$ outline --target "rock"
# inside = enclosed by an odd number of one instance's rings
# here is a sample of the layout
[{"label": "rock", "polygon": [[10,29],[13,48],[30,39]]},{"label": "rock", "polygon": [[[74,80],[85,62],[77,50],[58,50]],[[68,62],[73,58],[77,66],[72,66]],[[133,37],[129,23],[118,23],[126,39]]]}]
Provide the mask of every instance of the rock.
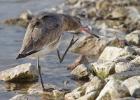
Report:
[{"label": "rock", "polygon": [[33,15],[31,12],[32,11],[27,10],[25,11],[24,11],[18,16],[20,17],[7,19],[3,21],[4,24],[13,25],[15,25],[23,27],[25,27],[25,29],[28,25],[30,20],[32,19]]},{"label": "rock", "polygon": [[115,67],[115,72],[117,73],[125,71],[128,71],[133,69],[137,66],[135,64],[127,62],[120,62],[116,64]]},{"label": "rock", "polygon": [[127,56],[117,57],[114,61],[115,63],[124,62],[129,62],[134,59],[135,59],[135,56],[133,55],[125,55]]},{"label": "rock", "polygon": [[87,77],[89,73],[88,74],[88,70],[87,67],[83,64],[81,64],[79,65],[71,71],[71,74],[74,76],[79,79]]},{"label": "rock", "polygon": [[123,86],[124,84],[128,89],[131,95],[131,96],[135,97],[140,98],[140,76],[135,76],[131,77],[127,79],[123,82]]},{"label": "rock", "polygon": [[95,57],[99,56],[105,47],[107,43],[107,41],[105,40],[99,39],[95,37],[89,36],[85,36],[81,37],[71,48],[70,51],[76,53],[88,56],[95,56]]},{"label": "rock", "polygon": [[65,95],[65,100],[76,100],[74,99],[79,100],[94,100],[97,96],[98,95],[100,90],[101,90],[104,85],[104,81],[97,77],[95,77],[91,79],[92,80],[88,82],[83,85],[82,86],[75,89],[71,92]]},{"label": "rock", "polygon": [[65,95],[65,100],[74,100],[79,98],[83,95],[84,95],[86,87],[79,87],[75,89],[71,92]]},{"label": "rock", "polygon": [[26,28],[27,27],[29,22],[26,21],[22,19],[18,18],[13,18],[9,19],[3,21],[5,22],[2,23],[10,25],[15,25],[20,26]]},{"label": "rock", "polygon": [[38,72],[35,66],[34,66],[30,63],[24,63],[26,64],[22,64],[17,66],[13,68],[7,69],[3,71],[0,72],[0,80],[6,81],[19,82],[33,82],[38,80]]},{"label": "rock", "polygon": [[127,12],[125,8],[120,7],[116,7],[112,12],[111,16],[113,17],[111,18],[123,18],[127,16]]},{"label": "rock", "polygon": [[30,21],[31,20],[33,16],[31,11],[29,10],[25,10],[27,11],[24,11],[20,14],[19,19],[22,19],[26,21]]},{"label": "rock", "polygon": [[131,60],[130,63],[133,63],[137,65],[140,65],[140,56],[136,56],[135,59]]},{"label": "rock", "polygon": [[106,47],[100,56],[98,60],[105,61],[112,61],[116,59],[118,57],[129,55],[131,55],[136,51],[133,50],[129,47],[122,48],[107,46],[109,47]]},{"label": "rock", "polygon": [[130,18],[129,21],[131,18],[131,22],[134,21],[132,22],[136,22],[140,21],[140,14],[139,10],[135,7],[131,6],[132,7],[127,7],[128,13],[128,18]]},{"label": "rock", "polygon": [[114,73],[115,71],[115,63],[113,62],[105,62],[101,63],[95,62],[96,63],[91,63],[91,70],[93,70],[96,74],[97,76],[101,78],[105,78],[109,75]]},{"label": "rock", "polygon": [[69,91],[64,89],[64,90],[61,88],[59,88],[54,85],[48,84],[44,84],[46,90],[47,89],[52,89],[52,91],[43,91],[41,85],[39,84],[35,84],[29,88],[27,92],[29,93],[27,94],[34,95],[44,95],[44,98],[49,98],[50,100],[50,98],[54,100],[55,99],[57,98],[59,100],[63,100],[64,96],[68,91],[69,93]]},{"label": "rock", "polygon": [[9,99],[10,100],[36,100],[40,98],[35,96],[35,97],[29,95],[21,94],[19,94]]},{"label": "rock", "polygon": [[94,100],[96,98],[94,98],[96,94],[96,92],[91,92],[77,99],[78,100]]},{"label": "rock", "polygon": [[140,56],[135,56],[135,58],[129,58],[132,60],[124,61],[117,62],[117,64],[115,64],[115,72],[119,73],[123,71],[131,71],[140,69]]},{"label": "rock", "polygon": [[99,78],[95,76],[95,77],[92,78],[91,81],[84,84],[83,87],[86,87],[85,94],[87,94],[91,92],[96,92],[96,96],[97,96],[98,92],[102,89],[105,83],[104,81]]},{"label": "rock", "polygon": [[136,55],[140,55],[140,48],[136,46],[132,46],[133,50],[134,49],[136,53]]},{"label": "rock", "polygon": [[136,45],[140,45],[140,30],[136,30],[130,33],[131,34],[126,35],[125,39],[129,42],[128,43]]},{"label": "rock", "polygon": [[8,100],[28,100],[28,96],[23,94],[18,94],[20,95],[17,95],[13,97],[10,99]]},{"label": "rock", "polygon": [[121,81],[115,80],[110,80],[104,87],[101,91],[99,95],[96,99],[97,100],[113,100],[117,98],[121,98],[124,97],[129,96],[129,93],[126,87],[121,84]]},{"label": "rock", "polygon": [[136,69],[131,71],[123,71],[125,72],[116,73],[112,75],[109,76],[106,80],[116,79],[120,80],[124,80],[133,76],[137,76],[140,75],[140,68],[138,67],[136,71]]}]

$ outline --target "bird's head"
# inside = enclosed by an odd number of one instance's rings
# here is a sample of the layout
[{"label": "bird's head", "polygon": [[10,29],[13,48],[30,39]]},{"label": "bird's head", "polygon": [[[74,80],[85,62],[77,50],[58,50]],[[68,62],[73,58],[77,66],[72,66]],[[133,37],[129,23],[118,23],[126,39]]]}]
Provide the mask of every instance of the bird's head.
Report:
[{"label": "bird's head", "polygon": [[92,33],[92,27],[91,26],[87,26],[82,23],[81,24],[81,19],[77,17],[73,17],[66,15],[65,16],[65,24],[66,22],[65,27],[66,27],[65,30],[68,31],[80,32],[86,34],[94,36],[98,38],[100,38],[98,36]]}]

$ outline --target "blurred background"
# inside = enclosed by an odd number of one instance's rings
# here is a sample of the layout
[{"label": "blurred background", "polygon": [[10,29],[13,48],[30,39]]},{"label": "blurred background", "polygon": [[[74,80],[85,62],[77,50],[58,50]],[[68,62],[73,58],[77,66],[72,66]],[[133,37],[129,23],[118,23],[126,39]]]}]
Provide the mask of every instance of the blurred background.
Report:
[{"label": "blurred background", "polygon": [[[36,63],[36,61],[28,59],[29,58],[18,60],[15,59],[19,50],[21,46],[25,31],[31,17],[41,11],[45,11],[61,13],[69,14],[70,15],[80,17],[83,23],[91,26],[94,33],[102,37],[112,38],[116,37],[120,39],[124,39],[131,44],[138,46],[140,45],[140,40],[135,38],[130,38],[133,36],[126,36],[137,30],[138,37],[140,37],[139,34],[140,24],[140,0],[0,0],[0,71],[5,69],[10,68],[16,65],[28,62]],[[57,57],[56,52],[54,52],[49,54],[46,58],[41,61],[41,64],[43,72],[43,79],[46,83],[50,83],[61,87],[65,87],[65,82],[68,82],[67,88],[72,89],[79,85],[78,83],[70,78],[71,77],[70,73],[67,69],[67,65],[71,63],[80,55],[69,52],[62,64],[60,64]],[[20,85],[22,84],[6,83],[0,81],[0,100],[7,100],[17,94],[22,93],[26,93],[30,85],[35,83]],[[61,53],[63,52],[70,40],[72,35],[70,34],[66,34],[63,36],[63,40],[60,46]],[[40,97],[33,97],[33,100],[39,100]]]}]

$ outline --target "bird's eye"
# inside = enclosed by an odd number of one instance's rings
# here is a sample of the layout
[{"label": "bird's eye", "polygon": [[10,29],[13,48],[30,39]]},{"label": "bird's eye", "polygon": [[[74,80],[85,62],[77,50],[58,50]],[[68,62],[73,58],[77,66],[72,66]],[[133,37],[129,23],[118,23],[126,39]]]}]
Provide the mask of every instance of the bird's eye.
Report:
[{"label": "bird's eye", "polygon": [[35,25],[38,26],[40,25],[40,22],[38,20]]}]

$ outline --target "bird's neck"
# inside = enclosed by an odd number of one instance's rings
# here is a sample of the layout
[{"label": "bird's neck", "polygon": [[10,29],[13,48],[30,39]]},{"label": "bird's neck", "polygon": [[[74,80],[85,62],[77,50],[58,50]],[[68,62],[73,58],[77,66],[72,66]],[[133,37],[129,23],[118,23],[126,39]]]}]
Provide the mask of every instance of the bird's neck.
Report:
[{"label": "bird's neck", "polygon": [[76,27],[74,24],[74,21],[72,17],[70,16],[64,15],[64,17],[63,24],[64,22],[63,26],[63,30],[66,31],[75,31]]}]

